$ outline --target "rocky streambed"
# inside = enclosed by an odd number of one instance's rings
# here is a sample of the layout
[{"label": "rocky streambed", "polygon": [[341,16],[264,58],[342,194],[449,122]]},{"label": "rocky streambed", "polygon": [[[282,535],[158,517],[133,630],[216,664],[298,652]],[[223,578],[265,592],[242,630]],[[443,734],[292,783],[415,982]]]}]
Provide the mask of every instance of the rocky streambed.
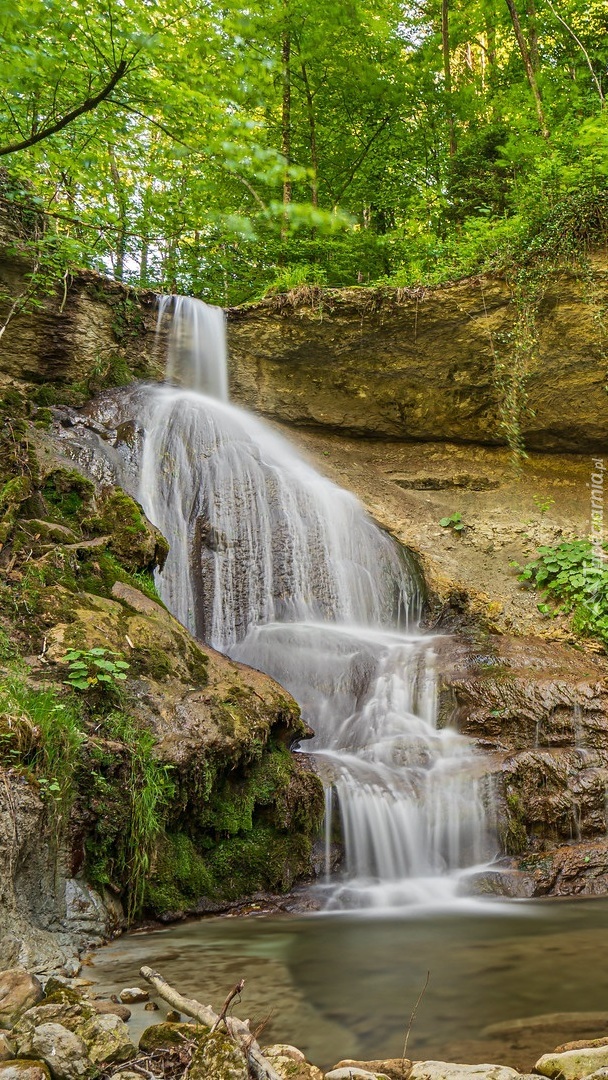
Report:
[{"label": "rocky streambed", "polygon": [[[325,1071],[309,1061],[297,1047],[284,1043],[262,1045],[258,1056],[263,1065],[250,1057],[256,1033],[262,1040],[264,1030],[254,1029],[250,1043],[237,1039],[232,1014],[233,1000],[218,1013],[218,1020],[213,1026],[192,1020],[199,1002],[176,995],[183,1004],[184,1016],[174,1010],[158,1023],[159,1007],[146,985],[125,987],[112,994],[100,994],[91,980],[51,978],[44,985],[23,967],[0,971],[0,1080],[104,1080],[111,1077],[123,1080],[182,1080],[248,1080],[252,1076],[274,1080],[465,1080],[470,1076],[483,1080],[514,1080],[518,1077],[544,1076],[552,1080],[597,1080],[608,1075],[608,1039],[606,1035],[563,1043],[549,1053],[541,1053],[531,1073],[523,1073],[505,1064],[467,1064],[433,1060],[413,1061],[403,1056],[370,1060],[343,1059]],[[144,1011],[151,1020],[135,1043],[128,1026],[133,1007]],[[148,980],[165,995],[163,980],[144,968]],[[606,1028],[599,1017],[598,1030]]]}]

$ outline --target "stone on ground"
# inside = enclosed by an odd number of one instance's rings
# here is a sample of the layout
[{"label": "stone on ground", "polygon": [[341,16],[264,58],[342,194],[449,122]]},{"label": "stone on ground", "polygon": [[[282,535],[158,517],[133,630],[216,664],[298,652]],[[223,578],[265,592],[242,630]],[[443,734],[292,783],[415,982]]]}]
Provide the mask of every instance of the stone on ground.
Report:
[{"label": "stone on ground", "polygon": [[14,1049],[7,1036],[4,1032],[0,1032],[0,1062],[2,1062],[14,1058]]},{"label": "stone on ground", "polygon": [[43,987],[37,978],[22,968],[15,968],[0,972],[0,1027],[12,1027],[21,1012],[40,1001],[43,996]]},{"label": "stone on ground", "polygon": [[265,1057],[285,1057],[290,1058],[294,1061],[305,1062],[305,1056],[301,1050],[289,1044],[273,1044],[262,1048],[262,1052]]},{"label": "stone on ground", "polygon": [[123,989],[119,995],[120,1001],[124,1004],[132,1004],[142,1002],[147,1002],[149,999],[149,994],[147,990],[137,987]]},{"label": "stone on ground", "polygon": [[244,1054],[224,1032],[216,1030],[203,1038],[193,1057],[188,1074],[189,1080],[249,1080],[250,1073],[246,1059]]},{"label": "stone on ground", "polygon": [[174,1047],[184,1046],[184,1040],[196,1042],[209,1033],[209,1028],[193,1023],[165,1023],[152,1025],[145,1029],[139,1040],[139,1049],[145,1053],[151,1053],[158,1050],[165,1050]]},{"label": "stone on ground", "polygon": [[387,1075],[374,1071],[374,1072],[353,1066],[348,1066],[344,1068],[337,1068],[325,1074],[325,1080],[388,1080]]},{"label": "stone on ground", "polygon": [[87,1048],[90,1059],[95,1063],[110,1063],[114,1064],[127,1062],[137,1056],[137,1049],[130,1039],[129,1030],[121,1018],[111,1013],[97,1015],[81,1028],[79,1032]]},{"label": "stone on ground", "polygon": [[102,1000],[91,1003],[96,1014],[112,1014],[117,1016],[125,1022],[129,1020],[131,1016],[131,1011],[127,1006],[110,1001]]},{"label": "stone on ground", "polygon": [[608,1044],[594,1047],[585,1047],[556,1054],[545,1054],[536,1062],[535,1071],[543,1076],[564,1080],[581,1080],[602,1068],[608,1067]]},{"label": "stone on ground", "polygon": [[49,1067],[53,1080],[89,1080],[97,1075],[99,1071],[88,1055],[86,1045],[80,1036],[57,1023],[46,1023],[35,1028],[30,1036],[28,1056],[44,1061]]},{"label": "stone on ground", "polygon": [[0,1080],[51,1080],[50,1072],[47,1066],[44,1062],[35,1060],[23,1059],[18,1060],[14,1059],[0,1063]]},{"label": "stone on ground", "polygon": [[441,1061],[413,1062],[409,1080],[474,1080],[512,1080],[521,1077],[516,1070],[509,1067],[485,1063],[472,1065],[441,1062]]},{"label": "stone on ground", "polygon": [[379,1072],[384,1074],[389,1077],[389,1080],[408,1080],[412,1067],[412,1063],[409,1059],[403,1058],[391,1058],[391,1059],[363,1061],[351,1059],[343,1059],[334,1066],[334,1071],[342,1068],[353,1067],[374,1072]]}]

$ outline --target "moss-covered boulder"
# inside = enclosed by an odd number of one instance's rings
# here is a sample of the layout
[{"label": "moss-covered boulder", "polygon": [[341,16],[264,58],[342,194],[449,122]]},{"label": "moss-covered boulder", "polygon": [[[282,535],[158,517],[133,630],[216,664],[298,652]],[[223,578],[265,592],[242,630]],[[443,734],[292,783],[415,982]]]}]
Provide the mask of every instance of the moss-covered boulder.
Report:
[{"label": "moss-covered boulder", "polygon": [[218,1029],[203,1038],[192,1059],[188,1074],[191,1080],[248,1080],[250,1074],[245,1056],[224,1031]]},{"label": "moss-covered boulder", "polygon": [[79,1028],[79,1033],[85,1044],[90,1058],[95,1064],[114,1064],[128,1062],[137,1056],[137,1049],[131,1041],[127,1024],[116,1015],[108,1013],[104,1015],[97,1015]]},{"label": "moss-covered boulder", "polygon": [[95,515],[86,520],[85,525],[93,533],[105,534],[109,536],[108,548],[130,572],[151,571],[164,565],[168,552],[168,544],[160,532],[148,521],[139,505],[132,498],[119,488],[111,487],[103,489],[97,500]]},{"label": "moss-covered boulder", "polygon": [[163,1050],[169,1050],[173,1047],[184,1047],[184,1040],[191,1042],[198,1042],[209,1033],[209,1028],[203,1025],[183,1022],[174,1023],[165,1022],[153,1025],[145,1029],[139,1040],[139,1049],[143,1052],[149,1054]]}]

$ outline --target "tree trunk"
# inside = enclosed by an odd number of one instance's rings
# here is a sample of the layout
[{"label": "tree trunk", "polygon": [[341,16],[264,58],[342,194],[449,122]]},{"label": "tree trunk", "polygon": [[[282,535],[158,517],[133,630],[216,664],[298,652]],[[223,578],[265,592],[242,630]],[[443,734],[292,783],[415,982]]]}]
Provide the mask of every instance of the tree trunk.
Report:
[{"label": "tree trunk", "polygon": [[314,207],[318,207],[318,157],[316,137],[316,124],[313,97],[308,77],[305,63],[302,60],[301,69],[305,92],[309,127],[309,135],[311,166],[312,173],[311,186],[311,202]]},{"label": "tree trunk", "polygon": [[536,74],[540,67],[540,61],[538,35],[538,27],[535,0],[526,0],[526,9],[528,28],[528,38],[531,63]]},{"label": "tree trunk", "polygon": [[441,13],[442,23],[442,42],[445,92],[447,100],[449,132],[449,151],[451,157],[456,153],[456,145],[454,119],[452,107],[452,87],[451,64],[449,34],[449,0],[442,0],[442,9]]},{"label": "tree trunk", "polygon": [[524,37],[519,17],[513,0],[506,0],[514,30],[515,36],[519,47],[527,78],[534,101],[541,133],[544,138],[549,138],[549,133],[544,114],[542,100],[528,46]]},{"label": "tree trunk", "polygon": [[286,162],[283,186],[283,204],[285,209],[281,232],[281,240],[286,241],[288,234],[288,216],[287,209],[292,199],[292,185],[289,173],[289,168],[291,161],[291,71],[290,67],[291,53],[291,45],[289,32],[287,28],[283,33],[282,46],[282,81],[283,85],[282,100],[282,153]]},{"label": "tree trunk", "polygon": [[128,203],[121,176],[119,172],[113,147],[109,145],[108,150],[111,176],[114,188],[115,199],[118,211],[119,225],[116,242],[115,263],[115,278],[122,282],[124,278],[124,267],[127,245],[127,231],[128,227],[127,218]]}]

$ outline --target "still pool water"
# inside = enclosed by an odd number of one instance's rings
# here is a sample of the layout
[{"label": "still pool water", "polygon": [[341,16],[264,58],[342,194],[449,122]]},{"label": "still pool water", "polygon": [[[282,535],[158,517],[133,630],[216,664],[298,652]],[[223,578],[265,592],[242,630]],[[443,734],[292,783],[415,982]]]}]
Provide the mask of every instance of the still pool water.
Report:
[{"label": "still pool water", "polygon": [[[429,982],[413,1023],[408,1046],[408,1057],[510,1064],[527,1071],[540,1054],[571,1038],[608,1035],[608,900],[582,900],[475,905],[470,910],[405,918],[372,919],[353,916],[263,916],[208,918],[154,931],[129,934],[96,954],[89,974],[105,992],[140,984],[139,967],[146,962],[182,992],[219,1008],[231,986],[242,977],[247,981],[236,1014],[251,1019],[252,1025],[269,1018],[260,1042],[295,1042],[315,1064],[327,1068],[343,1057],[366,1059],[401,1055],[411,1012],[430,972]],[[133,1008],[134,1034],[163,1016]]]}]

